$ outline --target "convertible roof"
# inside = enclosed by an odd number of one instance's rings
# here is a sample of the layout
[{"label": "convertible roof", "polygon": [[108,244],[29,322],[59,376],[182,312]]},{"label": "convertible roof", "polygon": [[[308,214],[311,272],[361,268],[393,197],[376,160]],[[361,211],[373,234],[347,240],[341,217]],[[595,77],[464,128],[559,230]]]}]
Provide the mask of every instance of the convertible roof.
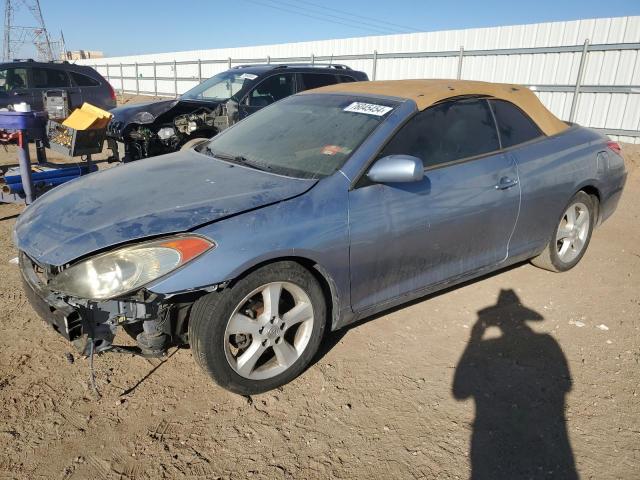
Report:
[{"label": "convertible roof", "polygon": [[380,95],[410,99],[416,103],[419,110],[423,110],[439,102],[453,97],[478,95],[491,97],[508,101],[525,111],[546,135],[554,135],[568,128],[567,124],[559,119],[548,110],[531,90],[521,85],[506,84],[460,80],[438,79],[415,80],[370,81],[364,82],[340,83],[305,92],[312,93],[348,93],[370,95]]}]

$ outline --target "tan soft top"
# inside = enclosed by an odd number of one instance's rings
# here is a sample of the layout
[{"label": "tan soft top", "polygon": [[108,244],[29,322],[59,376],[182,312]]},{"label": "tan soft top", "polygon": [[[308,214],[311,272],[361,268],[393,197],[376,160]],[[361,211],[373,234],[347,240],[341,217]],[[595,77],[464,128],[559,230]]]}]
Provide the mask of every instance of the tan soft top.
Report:
[{"label": "tan soft top", "polygon": [[324,93],[337,92],[360,94],[382,95],[410,99],[416,103],[419,110],[423,110],[439,102],[452,97],[471,95],[477,95],[488,96],[508,101],[516,105],[529,115],[532,119],[546,135],[554,135],[568,128],[567,124],[556,117],[544,106],[533,92],[524,86],[507,84],[460,80],[434,79],[416,80],[368,81],[336,84],[308,91],[304,93]]}]

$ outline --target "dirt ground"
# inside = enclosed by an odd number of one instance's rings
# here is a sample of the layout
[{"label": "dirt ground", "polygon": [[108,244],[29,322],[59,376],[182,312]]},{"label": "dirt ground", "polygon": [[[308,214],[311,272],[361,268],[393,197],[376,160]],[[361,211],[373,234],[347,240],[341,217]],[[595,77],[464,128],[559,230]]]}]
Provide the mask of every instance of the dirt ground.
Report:
[{"label": "dirt ground", "polygon": [[[472,462],[477,472],[505,459],[525,465],[531,458],[553,458],[559,468],[531,474],[535,478],[565,478],[573,463],[583,479],[635,479],[640,473],[640,147],[624,146],[630,177],[617,213],[595,232],[587,255],[573,271],[556,275],[525,264],[392,311],[327,338],[316,363],[295,381],[275,391],[245,399],[215,386],[195,365],[188,349],[173,351],[165,361],[113,354],[94,359],[101,399],[96,399],[89,387],[89,363],[76,355],[71,365],[64,355],[73,349],[39,320],[22,294],[10,232],[22,207],[0,204],[0,479],[317,478],[469,478]],[[0,152],[0,166],[15,162],[15,150]],[[544,436],[541,442],[532,437],[537,431]],[[486,333],[478,326],[487,323]]]}]

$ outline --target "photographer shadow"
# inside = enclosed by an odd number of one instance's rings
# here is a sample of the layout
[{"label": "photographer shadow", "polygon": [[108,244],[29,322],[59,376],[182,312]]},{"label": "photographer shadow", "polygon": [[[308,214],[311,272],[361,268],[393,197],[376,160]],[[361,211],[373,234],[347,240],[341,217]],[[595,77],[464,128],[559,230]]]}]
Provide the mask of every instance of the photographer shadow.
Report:
[{"label": "photographer shadow", "polygon": [[[572,383],[567,361],[558,343],[549,335],[534,332],[525,322],[545,320],[540,314],[523,306],[514,290],[501,290],[497,304],[477,312],[479,317],[471,332],[471,338],[456,368],[452,391],[454,397],[459,400],[474,398],[476,410],[470,447],[471,479],[578,479],[568,434],[565,416],[565,396],[571,389]],[[498,338],[482,339],[491,327],[501,332]]]}]

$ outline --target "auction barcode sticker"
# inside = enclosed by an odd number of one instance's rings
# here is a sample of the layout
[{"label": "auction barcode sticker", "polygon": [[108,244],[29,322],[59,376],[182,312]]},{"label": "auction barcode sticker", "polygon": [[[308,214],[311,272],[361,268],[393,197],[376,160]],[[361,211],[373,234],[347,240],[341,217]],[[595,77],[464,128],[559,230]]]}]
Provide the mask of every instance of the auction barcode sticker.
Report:
[{"label": "auction barcode sticker", "polygon": [[354,102],[346,107],[344,111],[357,113],[361,113],[378,116],[382,116],[384,115],[393,109],[393,107],[386,106],[368,103],[358,102]]}]

